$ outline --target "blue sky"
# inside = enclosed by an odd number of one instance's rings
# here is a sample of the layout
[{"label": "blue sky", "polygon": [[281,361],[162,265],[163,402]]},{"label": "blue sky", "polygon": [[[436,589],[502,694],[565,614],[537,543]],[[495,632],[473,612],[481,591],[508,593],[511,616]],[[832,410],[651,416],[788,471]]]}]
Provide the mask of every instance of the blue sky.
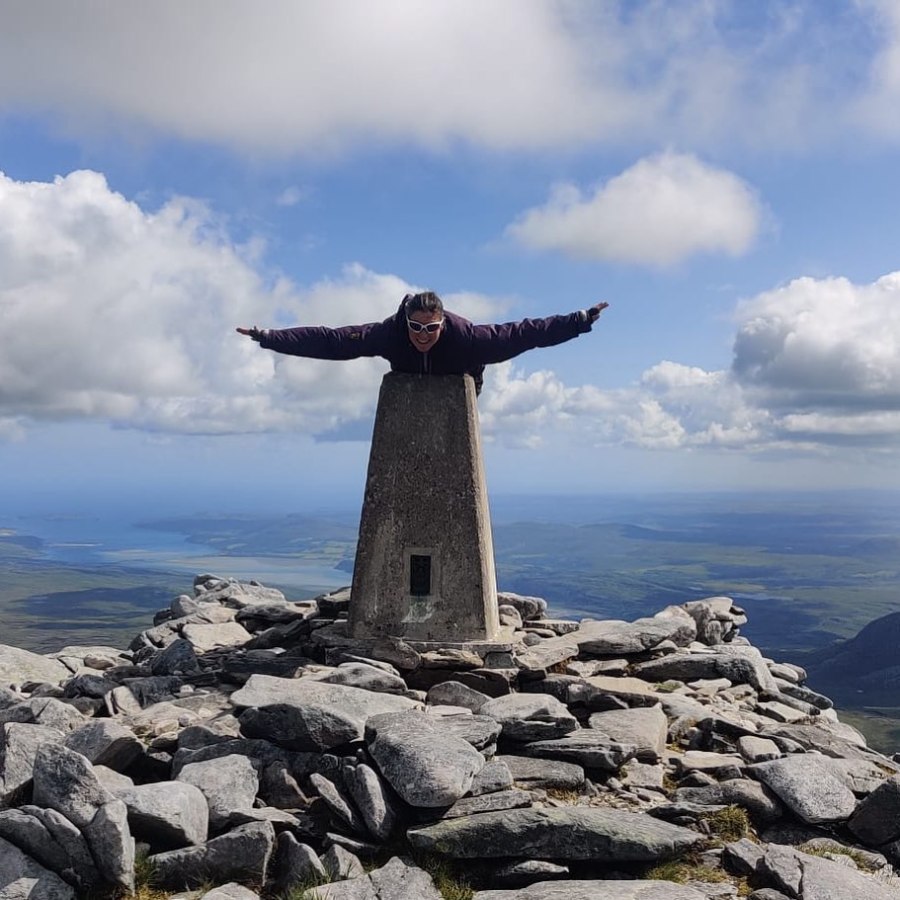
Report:
[{"label": "blue sky", "polygon": [[601,2],[578,0],[243,2],[236,0],[107,4],[47,2],[4,5],[0,56],[0,488],[50,493],[84,488],[114,494],[136,489],[202,495],[221,507],[240,491],[290,503],[361,492],[382,360],[333,363],[276,357],[234,334],[235,325],[346,324],[384,319],[409,289],[433,289],[453,309],[481,322],[569,312],[604,299],[612,305],[589,336],[491,368],[480,402],[489,485],[503,492],[900,486],[900,240],[900,6],[893,0]]}]

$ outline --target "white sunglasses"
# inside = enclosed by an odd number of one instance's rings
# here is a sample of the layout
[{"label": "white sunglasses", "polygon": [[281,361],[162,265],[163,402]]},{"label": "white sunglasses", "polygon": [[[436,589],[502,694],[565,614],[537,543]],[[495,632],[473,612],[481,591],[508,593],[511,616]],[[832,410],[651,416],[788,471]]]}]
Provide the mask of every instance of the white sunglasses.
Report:
[{"label": "white sunglasses", "polygon": [[412,332],[417,333],[424,331],[427,333],[432,334],[436,332],[440,329],[444,322],[443,317],[440,321],[425,324],[418,322],[407,317],[407,323],[408,327]]}]

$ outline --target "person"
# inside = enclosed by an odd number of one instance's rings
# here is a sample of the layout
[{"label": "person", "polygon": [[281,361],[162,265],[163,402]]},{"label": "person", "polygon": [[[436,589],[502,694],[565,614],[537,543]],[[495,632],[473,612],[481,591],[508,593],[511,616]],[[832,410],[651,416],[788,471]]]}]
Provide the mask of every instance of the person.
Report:
[{"label": "person", "polygon": [[306,326],[283,329],[237,328],[238,332],[259,343],[260,347],[280,353],[320,359],[341,360],[379,356],[389,361],[392,371],[414,374],[457,375],[470,374],[475,382],[476,392],[480,393],[485,365],[506,361],[532,349],[561,344],[589,331],[608,304],[604,302],[574,313],[500,324],[478,325],[445,309],[439,296],[432,292],[405,295],[396,314],[381,322],[335,328]]}]

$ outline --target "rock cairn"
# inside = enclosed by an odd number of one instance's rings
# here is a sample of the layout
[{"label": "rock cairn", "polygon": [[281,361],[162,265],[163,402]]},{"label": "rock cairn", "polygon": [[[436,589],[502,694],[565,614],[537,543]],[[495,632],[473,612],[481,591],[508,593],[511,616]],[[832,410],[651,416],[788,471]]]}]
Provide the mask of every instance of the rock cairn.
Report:
[{"label": "rock cairn", "polygon": [[828,699],[805,686],[802,668],[769,660],[738,634],[745,615],[726,596],[697,600],[633,622],[551,619],[542,599],[501,593],[501,622],[515,630],[509,648],[424,650],[397,639],[357,642],[347,637],[348,590],[297,603],[268,587],[203,575],[195,579],[193,596],[179,595],[127,649],[77,646],[44,656],[0,645],[0,900],[125,895],[134,889],[136,867],[173,896],[222,900],[283,897],[329,900],[429,900],[443,896],[431,875],[437,861],[469,882],[474,900],[662,900],[900,898],[900,764],[870,749],[859,732],[839,721]]}]

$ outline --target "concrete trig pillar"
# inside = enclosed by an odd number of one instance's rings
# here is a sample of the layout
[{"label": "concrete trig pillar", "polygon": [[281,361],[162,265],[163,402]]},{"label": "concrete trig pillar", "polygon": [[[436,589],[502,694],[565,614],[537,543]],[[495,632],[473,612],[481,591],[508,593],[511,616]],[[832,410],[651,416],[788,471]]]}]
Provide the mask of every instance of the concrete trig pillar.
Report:
[{"label": "concrete trig pillar", "polygon": [[448,643],[496,640],[499,630],[493,548],[474,384],[471,376],[435,376],[389,373],[383,379],[376,414],[352,585],[349,619],[350,634],[355,638],[394,636],[414,641]]}]

